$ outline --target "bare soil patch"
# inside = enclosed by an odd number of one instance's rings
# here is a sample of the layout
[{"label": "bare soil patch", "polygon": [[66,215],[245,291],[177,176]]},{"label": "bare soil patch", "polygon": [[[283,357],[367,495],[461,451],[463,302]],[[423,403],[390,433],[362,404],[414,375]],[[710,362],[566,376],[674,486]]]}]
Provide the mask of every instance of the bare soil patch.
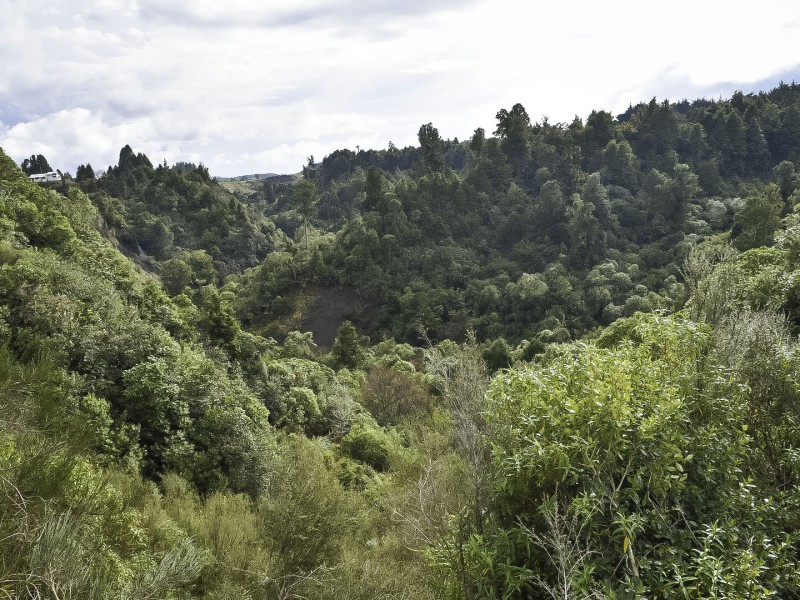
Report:
[{"label": "bare soil patch", "polygon": [[306,310],[299,328],[302,331],[311,331],[316,344],[323,347],[330,347],[335,339],[338,328],[346,320],[356,320],[361,310],[360,301],[354,288],[347,286],[329,287],[319,289],[317,296]]}]

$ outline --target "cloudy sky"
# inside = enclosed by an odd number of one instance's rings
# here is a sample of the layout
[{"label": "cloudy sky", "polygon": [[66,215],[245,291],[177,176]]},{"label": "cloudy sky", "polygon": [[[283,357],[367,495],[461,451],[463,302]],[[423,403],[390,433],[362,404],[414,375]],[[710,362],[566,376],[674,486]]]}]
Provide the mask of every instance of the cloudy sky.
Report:
[{"label": "cloudy sky", "polygon": [[534,120],[568,121],[598,108],[621,113],[629,104],[652,98],[714,97],[774,87],[780,80],[800,80],[800,5],[795,1],[686,0],[658,3],[635,0],[286,0],[282,3],[248,0],[64,0],[60,2],[0,0],[0,147],[17,161],[42,152],[54,168],[74,173],[76,165],[89,161],[98,169],[116,163],[120,147],[129,144],[154,162],[185,160],[204,163],[213,174],[223,176],[261,172],[296,172],[312,153],[318,160],[337,148],[381,148],[414,144],[420,124],[433,122],[444,138],[467,138],[477,126],[493,131],[495,113],[520,101]]}]

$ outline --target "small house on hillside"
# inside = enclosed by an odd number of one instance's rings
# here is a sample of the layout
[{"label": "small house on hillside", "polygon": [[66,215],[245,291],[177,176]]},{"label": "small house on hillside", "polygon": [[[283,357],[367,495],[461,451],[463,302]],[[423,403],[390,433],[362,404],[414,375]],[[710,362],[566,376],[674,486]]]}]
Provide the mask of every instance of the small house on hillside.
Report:
[{"label": "small house on hillside", "polygon": [[46,172],[48,173],[34,174],[30,175],[28,180],[39,183],[44,182],[57,182],[61,181],[61,176],[56,172]]}]

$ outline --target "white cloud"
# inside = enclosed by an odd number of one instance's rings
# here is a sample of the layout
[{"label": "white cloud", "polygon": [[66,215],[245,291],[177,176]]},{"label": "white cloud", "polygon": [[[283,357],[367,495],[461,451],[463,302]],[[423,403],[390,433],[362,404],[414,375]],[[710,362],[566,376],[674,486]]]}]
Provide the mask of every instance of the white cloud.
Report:
[{"label": "white cloud", "polygon": [[111,124],[100,115],[82,107],[60,111],[29,121],[14,125],[4,132],[2,145],[5,152],[14,157],[22,157],[40,153],[51,159],[52,167],[74,172],[75,165],[89,161],[96,167],[104,168],[110,163],[115,163],[120,149],[125,144],[152,151],[157,148],[153,140],[156,129],[148,118],[132,123]]},{"label": "white cloud", "polygon": [[340,147],[385,147],[390,139],[399,146],[415,143],[419,124],[433,122],[444,137],[466,137],[478,126],[493,130],[496,110],[521,101],[533,117],[564,121],[600,108],[618,111],[655,95],[676,99],[728,92],[738,86],[771,85],[800,64],[797,42],[800,24],[795,11],[779,0],[764,0],[757,11],[738,10],[731,3],[676,0],[668,8],[629,0],[534,3],[523,0],[491,1],[300,0],[279,5],[248,0],[158,2],[154,0],[66,0],[61,3],[0,1],[0,56],[14,58],[0,63],[0,145],[18,161],[32,153],[44,153],[53,165],[71,171],[86,160],[101,168],[116,161],[120,146],[129,144],[155,161],[201,159],[216,175],[298,170],[310,153],[319,158]]}]

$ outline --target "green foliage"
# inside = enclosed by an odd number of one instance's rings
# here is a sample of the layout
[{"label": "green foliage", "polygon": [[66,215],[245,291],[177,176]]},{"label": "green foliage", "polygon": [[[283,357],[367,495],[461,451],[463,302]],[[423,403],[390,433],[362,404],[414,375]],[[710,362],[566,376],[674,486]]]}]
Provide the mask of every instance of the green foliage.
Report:
[{"label": "green foliage", "polygon": [[430,123],[421,126],[418,132],[418,139],[420,144],[424,171],[427,173],[438,173],[442,171],[444,167],[444,161],[442,143],[438,130]]},{"label": "green foliage", "polygon": [[349,456],[370,466],[378,471],[385,471],[389,466],[392,451],[398,442],[390,434],[380,428],[370,419],[363,416],[357,416],[354,420],[349,432],[343,438],[341,443],[342,449]]},{"label": "green foliage", "polygon": [[279,352],[281,357],[286,358],[298,358],[310,360],[314,359],[315,354],[314,350],[315,346],[313,339],[313,334],[310,332],[290,331],[288,334]]},{"label": "green foliage", "polygon": [[94,170],[91,165],[88,163],[84,165],[82,164],[77,167],[75,180],[79,182],[83,182],[95,179],[95,174]]},{"label": "green foliage", "polygon": [[322,414],[326,410],[325,391],[334,381],[334,373],[330,368],[306,358],[273,359],[266,364],[268,383],[265,392],[265,404],[269,410],[271,422],[280,427],[316,433],[326,431],[326,424]]},{"label": "green foliage", "polygon": [[398,362],[390,366],[386,362],[377,364],[370,369],[362,387],[363,404],[380,425],[396,425],[406,421],[420,419],[431,412],[433,403],[431,397],[412,368],[411,372],[398,370]]},{"label": "green foliage", "polygon": [[736,215],[736,225],[733,232],[737,249],[743,250],[772,244],[775,231],[780,227],[780,217],[783,204],[778,186],[771,185],[766,188],[763,193],[749,198],[741,212]]},{"label": "green foliage", "polygon": [[331,352],[334,362],[339,367],[354,369],[358,368],[364,364],[366,358],[364,350],[362,346],[360,337],[356,329],[350,321],[346,321],[338,328],[336,338],[332,347]]},{"label": "green foliage", "polygon": [[[27,359],[47,352],[56,365],[69,369],[81,394],[75,419],[84,418],[96,428],[85,436],[95,450],[103,452],[107,458],[135,468],[143,455],[145,471],[154,477],[165,468],[177,469],[205,490],[227,486],[256,495],[263,485],[267,434],[266,411],[238,378],[232,377],[196,349],[179,346],[169,332],[192,338],[190,324],[180,318],[181,312],[149,278],[138,273],[128,261],[110,248],[93,227],[97,217],[85,196],[73,189],[68,200],[17,178],[4,206],[25,208],[12,213],[18,231],[25,231],[24,223],[43,210],[59,216],[67,241],[52,245],[57,236],[45,242],[34,236],[25,236],[31,247],[23,247],[12,261],[0,266],[0,297],[5,305],[8,342],[13,350]],[[207,337],[233,353],[239,349],[240,328],[224,298],[210,290],[201,306],[202,320]],[[208,277],[213,271],[209,257],[201,251],[186,256],[196,277]]]},{"label": "green foliage", "polygon": [[383,179],[380,169],[374,167],[370,167],[367,172],[365,184],[365,194],[363,207],[367,211],[380,210],[383,206],[384,202]]},{"label": "green foliage", "polygon": [[[178,593],[194,580],[206,559],[180,531],[170,538],[146,523],[139,505],[128,502],[121,486],[111,482],[111,475],[92,463],[82,452],[95,449],[92,436],[104,436],[108,423],[107,411],[91,397],[73,407],[69,378],[51,363],[43,361],[22,365],[4,347],[0,352],[0,408],[4,416],[0,426],[0,531],[4,541],[0,551],[0,589],[7,597],[156,598]],[[100,422],[87,419],[91,414],[98,415]]]},{"label": "green foliage", "polygon": [[263,516],[263,526],[271,541],[270,550],[277,572],[272,575],[272,585],[279,586],[287,582],[280,579],[306,575],[327,564],[334,564],[341,555],[343,545],[342,534],[350,526],[351,518],[348,509],[348,496],[332,473],[327,469],[321,452],[309,441],[296,437],[291,437],[283,441],[275,467],[275,476],[271,480],[269,494],[264,498],[260,511]]},{"label": "green foliage", "polygon": [[228,488],[255,496],[264,488],[269,448],[266,427],[267,413],[243,386],[229,380],[214,363],[200,353],[183,349],[177,353],[161,358],[153,358],[130,369],[124,374],[125,392],[124,409],[128,417],[141,427],[141,440],[146,449],[147,471],[152,474],[167,471],[175,471],[191,479],[202,492]]},{"label": "green foliage", "polygon": [[487,369],[492,373],[510,367],[513,361],[511,349],[505,339],[499,338],[491,343],[482,353],[483,358],[486,363]]},{"label": "green foliage", "polygon": [[314,213],[318,200],[316,184],[312,180],[304,179],[296,183],[293,194],[293,203],[298,213],[303,217],[305,246],[307,251],[309,242],[308,235],[308,220]]},{"label": "green foliage", "polygon": [[[669,597],[680,589],[706,597],[724,591],[765,598],[781,578],[789,576],[791,552],[775,534],[771,506],[754,502],[754,491],[741,476],[750,440],[742,425],[748,410],[746,390],[733,375],[711,365],[706,358],[710,342],[708,331],[685,320],[648,317],[629,322],[638,341],[602,349],[585,344],[570,348],[536,371],[511,371],[496,378],[488,397],[497,526],[471,549],[472,573],[482,589],[502,590],[503,597],[519,597],[530,586],[545,594],[566,582],[579,594],[620,594],[632,590],[650,596]],[[492,570],[482,571],[482,560],[491,560]],[[498,571],[503,562],[514,567],[509,571]]]},{"label": "green foliage", "polygon": [[192,283],[192,270],[186,262],[178,258],[174,258],[165,262],[162,267],[161,274],[162,283],[165,289],[172,297],[182,293]]},{"label": "green foliage", "polygon": [[109,168],[103,177],[81,176],[77,181],[91,196],[108,225],[114,228],[118,238],[132,254],[148,254],[159,260],[166,260],[183,251],[205,250],[222,271],[228,273],[256,265],[279,240],[274,228],[247,205],[241,202],[211,179],[205,166],[182,163],[170,168],[163,164],[154,168],[147,157],[126,146],[121,151],[118,165]]}]

